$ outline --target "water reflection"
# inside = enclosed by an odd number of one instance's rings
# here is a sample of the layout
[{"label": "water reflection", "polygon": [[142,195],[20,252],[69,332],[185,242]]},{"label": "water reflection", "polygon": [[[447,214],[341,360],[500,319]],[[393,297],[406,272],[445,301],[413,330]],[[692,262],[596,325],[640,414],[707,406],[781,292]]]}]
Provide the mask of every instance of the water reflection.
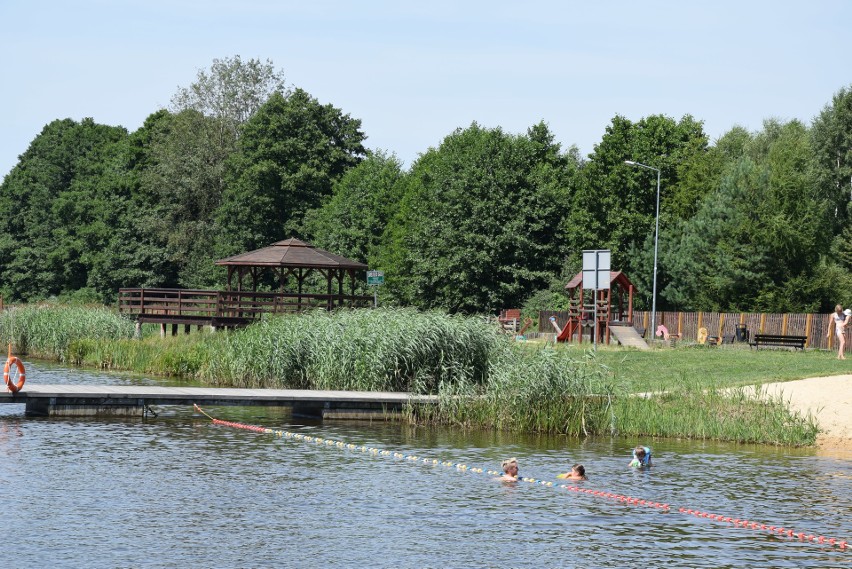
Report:
[{"label": "water reflection", "polygon": [[[0,504],[5,527],[25,531],[26,537],[0,555],[8,566],[33,567],[350,567],[357,565],[376,567],[725,566],[815,567],[849,566],[852,553],[676,513],[627,505],[590,495],[523,483],[505,486],[493,477],[218,427],[184,407],[162,407],[160,416],[138,419],[24,418],[21,405],[0,405]],[[518,456],[522,475],[551,481],[575,463],[584,463],[590,478],[585,487],[847,539],[852,535],[852,469],[851,462],[818,456],[814,451],[689,441],[568,438],[425,428],[386,423],[293,421],[285,409],[223,407],[209,410],[218,417],[496,470],[505,456]],[[71,370],[37,363],[27,366],[30,377],[44,383],[114,383],[157,382],[149,378]],[[639,441],[653,446],[655,467],[647,472],[627,468],[632,449]]]}]

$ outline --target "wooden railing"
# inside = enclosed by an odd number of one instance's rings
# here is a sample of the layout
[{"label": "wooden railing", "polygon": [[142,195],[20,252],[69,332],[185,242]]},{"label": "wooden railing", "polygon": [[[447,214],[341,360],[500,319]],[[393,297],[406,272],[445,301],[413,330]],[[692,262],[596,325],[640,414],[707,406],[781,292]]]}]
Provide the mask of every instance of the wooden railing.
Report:
[{"label": "wooden railing", "polygon": [[357,307],[370,306],[373,297],[355,295],[276,293],[155,288],[125,288],[119,290],[118,303],[119,313],[151,319],[185,322],[212,320],[226,320],[247,321],[255,319],[262,314],[292,312],[316,308]]},{"label": "wooden railing", "polygon": [[[744,325],[752,337],[756,333],[806,336],[807,340],[806,347],[816,349],[837,349],[837,339],[834,331],[828,336],[828,314],[798,313],[730,313],[708,312],[657,312],[655,326],[650,325],[650,311],[634,311],[634,327],[647,329],[645,337],[651,338],[656,325],[664,324],[672,334],[679,334],[682,339],[696,342],[699,328],[706,328],[708,335],[721,337],[736,335],[737,327]],[[549,333],[554,331],[548,320],[550,316],[556,317],[559,327],[564,326],[568,318],[568,312],[556,311],[540,311],[539,316],[539,331]],[[852,330],[846,329],[847,347],[852,344]]]}]

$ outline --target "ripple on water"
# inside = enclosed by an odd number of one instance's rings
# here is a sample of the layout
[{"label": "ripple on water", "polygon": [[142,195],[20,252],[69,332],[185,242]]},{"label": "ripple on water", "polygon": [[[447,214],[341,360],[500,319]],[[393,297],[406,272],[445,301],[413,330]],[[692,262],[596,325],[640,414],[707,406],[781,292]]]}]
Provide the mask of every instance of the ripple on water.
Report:
[{"label": "ripple on water", "polygon": [[[523,483],[504,485],[484,475],[247,432],[219,426],[185,408],[164,408],[161,416],[143,419],[23,418],[21,406],[0,406],[0,497],[4,526],[26,536],[5,552],[15,556],[11,566],[92,567],[327,567],[640,566],[664,565],[702,567],[735,566],[808,567],[849,566],[852,553],[658,509],[631,506],[591,495]],[[846,539],[852,535],[852,467],[849,462],[816,455],[813,451],[675,441],[651,441],[657,466],[649,472],[626,468],[635,440],[547,437],[415,428],[395,424],[342,422],[294,423],[279,410],[222,408],[213,410],[219,417],[492,469],[508,456],[518,456],[523,476],[551,480],[577,462],[585,464],[591,480],[577,485],[766,523]],[[50,382],[123,383],[128,377],[33,365],[39,376],[50,375]]]}]

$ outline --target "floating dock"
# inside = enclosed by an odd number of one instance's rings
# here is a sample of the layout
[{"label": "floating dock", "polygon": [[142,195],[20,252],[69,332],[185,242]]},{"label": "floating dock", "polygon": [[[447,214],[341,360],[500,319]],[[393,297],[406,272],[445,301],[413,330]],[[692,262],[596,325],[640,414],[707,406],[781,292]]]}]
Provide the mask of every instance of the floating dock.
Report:
[{"label": "floating dock", "polygon": [[156,407],[169,405],[190,406],[194,404],[243,406],[290,407],[297,416],[334,419],[386,419],[396,417],[412,404],[431,404],[437,402],[437,397],[399,392],[372,392],[272,389],[144,386],[108,385],[104,386],[86,385],[43,385],[27,383],[23,390],[17,393],[0,393],[0,404],[26,404],[25,413],[30,416],[147,416]]}]

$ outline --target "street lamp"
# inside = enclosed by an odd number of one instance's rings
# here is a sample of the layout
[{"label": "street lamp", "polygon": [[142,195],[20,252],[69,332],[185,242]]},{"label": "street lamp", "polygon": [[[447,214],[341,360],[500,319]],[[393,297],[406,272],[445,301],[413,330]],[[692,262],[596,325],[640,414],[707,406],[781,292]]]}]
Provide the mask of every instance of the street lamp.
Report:
[{"label": "street lamp", "polygon": [[655,171],[657,175],[656,212],[654,244],[653,278],[652,299],[651,328],[655,330],[656,324],[656,301],[657,279],[659,224],[660,200],[660,169],[634,161],[626,160],[624,164],[644,168],[650,170]]}]

